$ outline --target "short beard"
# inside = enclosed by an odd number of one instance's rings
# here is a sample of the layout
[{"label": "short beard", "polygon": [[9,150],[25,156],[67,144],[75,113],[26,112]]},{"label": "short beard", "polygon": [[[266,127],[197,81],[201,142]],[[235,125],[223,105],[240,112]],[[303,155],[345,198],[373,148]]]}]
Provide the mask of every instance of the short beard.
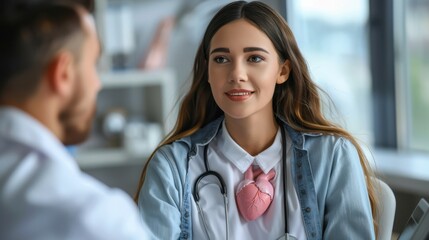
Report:
[{"label": "short beard", "polygon": [[[92,123],[96,110],[95,102],[94,102],[91,110],[87,109],[85,105],[80,102],[84,99],[83,95],[84,95],[82,79],[77,75],[77,81],[74,88],[72,97],[67,105],[61,112],[59,116],[59,119],[62,126],[63,134],[63,138],[61,139],[64,145],[72,145],[79,144],[85,141],[88,137],[91,131]],[[86,121],[83,128],[79,128],[79,126],[82,126],[82,121]],[[84,110],[79,108],[84,107]],[[87,116],[87,119],[82,117]],[[92,111],[89,113],[85,111]]]}]

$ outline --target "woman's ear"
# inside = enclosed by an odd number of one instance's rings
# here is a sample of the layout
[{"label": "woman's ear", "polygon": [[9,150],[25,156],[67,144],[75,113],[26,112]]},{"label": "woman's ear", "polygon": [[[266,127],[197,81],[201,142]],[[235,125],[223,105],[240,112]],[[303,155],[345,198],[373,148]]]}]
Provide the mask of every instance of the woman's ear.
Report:
[{"label": "woman's ear", "polygon": [[59,51],[49,64],[45,74],[49,88],[53,92],[57,94],[62,96],[66,96],[70,95],[73,89],[75,74],[75,64],[73,55],[68,51]]},{"label": "woman's ear", "polygon": [[291,69],[290,65],[290,61],[288,60],[286,60],[281,66],[279,75],[277,80],[277,84],[281,84],[287,81],[288,80]]}]

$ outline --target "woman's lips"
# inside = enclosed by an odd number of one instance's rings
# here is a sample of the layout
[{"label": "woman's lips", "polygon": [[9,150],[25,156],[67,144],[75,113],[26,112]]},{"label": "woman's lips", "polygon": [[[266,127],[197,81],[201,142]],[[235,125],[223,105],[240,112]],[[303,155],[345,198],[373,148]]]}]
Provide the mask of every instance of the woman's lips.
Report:
[{"label": "woman's lips", "polygon": [[253,91],[238,89],[234,89],[236,90],[232,90],[225,93],[227,97],[233,101],[243,101],[249,98],[254,93]]}]

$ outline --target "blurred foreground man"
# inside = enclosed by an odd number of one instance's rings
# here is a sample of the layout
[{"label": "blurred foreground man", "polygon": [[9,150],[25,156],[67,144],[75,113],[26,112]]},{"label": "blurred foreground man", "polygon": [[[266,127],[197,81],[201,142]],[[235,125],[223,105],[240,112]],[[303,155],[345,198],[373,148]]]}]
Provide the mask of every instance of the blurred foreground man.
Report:
[{"label": "blurred foreground man", "polygon": [[16,0],[2,0],[0,21],[0,239],[10,240],[31,239],[49,240],[54,239],[101,239],[106,240],[147,239],[135,205],[125,192],[109,188],[91,177],[81,172],[76,162],[65,149],[64,145],[77,144],[85,140],[90,131],[97,94],[100,89],[100,83],[96,70],[96,63],[100,53],[100,48],[93,19],[85,5],[74,1],[54,1],[34,4],[30,7],[24,5],[15,7],[6,3],[17,4]]}]

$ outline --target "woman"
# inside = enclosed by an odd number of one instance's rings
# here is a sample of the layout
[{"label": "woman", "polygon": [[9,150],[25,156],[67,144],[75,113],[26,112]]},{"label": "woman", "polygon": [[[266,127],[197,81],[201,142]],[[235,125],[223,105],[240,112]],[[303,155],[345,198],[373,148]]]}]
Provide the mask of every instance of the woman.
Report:
[{"label": "woman", "polygon": [[182,102],[176,126],[171,133],[152,155],[143,172],[136,200],[140,207],[142,218],[154,235],[162,239],[278,239],[286,235],[300,239],[375,239],[373,216],[375,209],[375,193],[370,181],[371,173],[366,159],[360,147],[351,135],[327,120],[323,115],[317,86],[311,79],[306,65],[290,29],[281,16],[263,3],[238,1],[228,4],[217,13],[209,24],[197,53],[194,65],[192,86]]}]

